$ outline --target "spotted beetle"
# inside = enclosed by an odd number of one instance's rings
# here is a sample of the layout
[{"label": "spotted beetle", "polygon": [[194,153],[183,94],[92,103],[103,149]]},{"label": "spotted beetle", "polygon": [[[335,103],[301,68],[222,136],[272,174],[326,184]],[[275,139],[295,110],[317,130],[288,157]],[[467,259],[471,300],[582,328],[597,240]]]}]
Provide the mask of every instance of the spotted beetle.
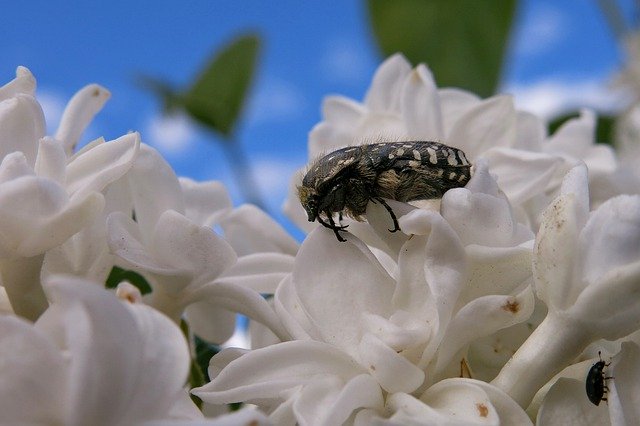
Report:
[{"label": "spotted beetle", "polygon": [[471,165],[461,150],[434,141],[408,141],[379,143],[345,147],[332,152],[312,163],[298,188],[298,195],[310,222],[317,221],[325,227],[332,229],[339,241],[346,241],[339,233],[347,228],[334,220],[334,215],[338,212],[340,220],[344,214],[356,220],[361,221],[369,201],[380,203],[387,210],[393,221],[392,233],[400,230],[396,216],[384,199],[389,199],[403,202],[439,198],[449,189],[466,186],[471,176]]}]

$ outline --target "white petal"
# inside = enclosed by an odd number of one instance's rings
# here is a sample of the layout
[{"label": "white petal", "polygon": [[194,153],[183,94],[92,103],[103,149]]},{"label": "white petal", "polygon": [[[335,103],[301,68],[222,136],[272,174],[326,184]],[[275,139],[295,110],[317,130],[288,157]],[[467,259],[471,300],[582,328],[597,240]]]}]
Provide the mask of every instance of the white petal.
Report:
[{"label": "white petal", "polygon": [[355,132],[355,128],[345,128],[335,126],[328,122],[323,121],[314,126],[309,133],[308,154],[309,159],[313,160],[337,149],[354,143]]},{"label": "white petal", "polygon": [[230,213],[221,221],[221,225],[224,231],[225,238],[231,245],[239,256],[243,256],[249,254],[257,252],[277,252],[295,255],[298,249],[298,244],[284,229],[267,214],[255,206],[246,204],[235,209]]},{"label": "white petal", "polygon": [[12,80],[0,88],[0,102],[20,94],[24,94],[34,96],[36,87],[36,81],[29,69],[23,66],[18,66],[16,70],[16,78]]},{"label": "white petal", "polygon": [[384,344],[382,341],[371,334],[367,333],[363,337],[359,345],[359,356],[361,364],[368,368],[370,374],[379,382],[381,387],[388,392],[414,392],[423,382],[425,377],[424,372],[410,362],[399,354],[392,348]]},{"label": "white petal", "polygon": [[318,228],[309,235],[300,248],[292,276],[295,288],[304,308],[322,335],[324,342],[335,344],[354,355],[360,339],[362,327],[362,313],[366,312],[386,316],[390,316],[390,302],[395,283],[389,276],[366,246],[353,237],[346,243],[337,242],[334,235],[330,230]]},{"label": "white petal", "polygon": [[370,87],[365,97],[364,103],[371,111],[395,111],[399,112],[399,104],[400,100],[398,95],[401,87],[406,76],[411,71],[411,67],[408,61],[400,54],[395,54],[384,61],[378,68],[374,76]]},{"label": "white petal", "polygon": [[543,212],[541,225],[536,238],[536,244],[534,249],[533,272],[537,296],[547,304],[550,308],[559,309],[567,308],[573,304],[581,289],[578,285],[574,285],[574,263],[577,255],[579,230],[576,220],[580,213],[575,194],[565,194],[555,199],[549,207]]},{"label": "white petal", "polygon": [[190,219],[197,224],[204,226],[211,226],[219,220],[221,216],[232,208],[232,203],[224,184],[217,181],[197,182],[190,179],[181,177],[179,179],[185,199],[186,208],[185,213],[186,217]]},{"label": "white petal", "polygon": [[631,424],[635,421],[640,418],[640,382],[638,379],[640,376],[640,349],[637,344],[623,341],[621,351],[612,359],[610,368],[605,372],[615,378],[606,381],[609,388],[608,397],[608,404],[610,417],[613,425],[620,426]]},{"label": "white petal", "polygon": [[136,221],[139,225],[145,242],[149,242],[160,216],[167,210],[173,210],[179,213],[184,213],[184,199],[178,178],[172,168],[156,150],[143,143],[133,165],[127,174],[131,193],[134,203]]},{"label": "white petal", "polygon": [[139,343],[142,347],[142,360],[136,384],[131,396],[130,404],[126,413],[126,419],[132,423],[136,421],[154,417],[163,412],[167,411],[175,399],[175,395],[181,390],[187,378],[190,364],[190,356],[186,340],[182,332],[169,318],[150,307],[142,304],[125,304],[133,315],[136,321]]},{"label": "white petal", "polygon": [[294,400],[293,408],[296,418],[301,425],[335,425],[344,424],[355,410],[366,407],[382,409],[383,404],[383,396],[379,385],[367,373],[355,377],[346,383],[337,377],[333,376],[322,377],[304,386],[299,397]]},{"label": "white petal", "polygon": [[38,176],[48,178],[64,186],[66,182],[66,174],[67,158],[63,147],[60,142],[48,137],[40,139],[38,152],[34,168],[35,171]]},{"label": "white petal", "polygon": [[458,121],[448,137],[448,144],[463,149],[468,158],[474,160],[491,148],[500,147],[511,147],[516,135],[516,118],[513,100],[510,96],[495,96],[485,100],[465,113]]},{"label": "white petal", "polygon": [[608,412],[605,403],[598,406],[593,405],[588,399],[586,395],[584,382],[572,379],[564,378],[560,378],[550,389],[538,413],[537,421],[537,425],[544,426],[551,426],[563,424],[602,425],[610,424],[608,416]]},{"label": "white petal", "polygon": [[0,423],[8,425],[13,424],[34,424],[63,423],[64,416],[67,364],[62,354],[57,347],[31,324],[12,316],[1,316],[0,321],[0,383]]},{"label": "white petal", "polygon": [[468,276],[469,282],[465,287],[460,297],[460,302],[465,303],[482,296],[492,294],[501,294],[506,295],[511,294],[514,289],[519,286],[526,280],[532,278],[532,241],[528,244],[514,247],[497,248],[475,245],[466,246],[466,251],[469,261],[469,272]]},{"label": "white petal", "polygon": [[0,158],[4,157],[8,154],[17,151],[22,152],[31,166],[35,163],[38,141],[45,135],[45,123],[42,109],[36,100],[31,95],[20,95],[0,102]]},{"label": "white petal", "polygon": [[481,99],[476,95],[470,92],[461,89],[453,88],[444,88],[439,90],[439,97],[441,108],[441,114],[444,126],[444,134],[447,141],[451,132],[451,131],[462,116],[469,110],[480,103]]},{"label": "white petal", "polygon": [[0,184],[24,176],[34,176],[35,174],[33,168],[28,165],[27,160],[23,153],[16,151],[5,156],[0,164]]},{"label": "white petal", "polygon": [[534,152],[538,152],[542,151],[542,143],[547,135],[547,127],[545,122],[538,116],[528,112],[522,111],[516,111],[517,127],[517,137],[515,141],[514,148],[526,150]]},{"label": "white petal", "polygon": [[491,172],[495,174],[499,187],[507,196],[510,202],[514,204],[522,204],[536,195],[544,192],[562,164],[561,158],[547,154],[507,148],[495,148],[482,155],[489,161]]},{"label": "white petal", "polygon": [[441,211],[443,216],[452,226],[460,237],[464,245],[476,244],[493,247],[507,247],[512,245],[517,225],[514,221],[509,203],[506,199],[480,193],[472,193],[464,188],[455,188],[446,192],[443,197]]},{"label": "white petal", "polygon": [[580,236],[583,277],[588,283],[596,283],[602,276],[611,271],[630,263],[640,261],[640,196],[619,196],[609,200],[592,213]]},{"label": "white petal", "polygon": [[[309,382],[320,376],[333,375],[347,379],[366,373],[354,360],[333,346],[316,341],[290,341],[249,352],[232,361],[209,383],[193,390],[194,394],[209,403],[227,403],[265,398],[280,398],[281,392]],[[212,363],[221,355],[215,355],[212,359]]]},{"label": "white petal", "polygon": [[463,424],[481,424],[530,425],[531,422],[524,410],[506,394],[490,384],[472,379],[448,379],[439,382],[429,388],[419,399],[444,414],[451,416]]},{"label": "white petal", "polygon": [[122,212],[116,212],[109,215],[107,219],[107,235],[109,247],[113,254],[121,258],[135,267],[140,268],[144,271],[154,272],[160,274],[168,274],[177,273],[174,268],[169,265],[164,265],[155,259],[154,255],[148,251],[142,240],[139,229],[136,222]]},{"label": "white petal", "polygon": [[413,139],[422,140],[442,140],[444,136],[444,132],[442,126],[442,119],[437,89],[431,72],[424,64],[420,64],[408,75],[402,88],[401,99],[402,115],[407,122],[408,136]]},{"label": "white petal", "polygon": [[302,303],[297,294],[294,283],[291,279],[291,275],[288,275],[281,283],[278,287],[274,296],[274,308],[284,327],[293,339],[298,340],[306,340],[310,339],[317,340],[321,340],[321,336],[319,331],[305,310],[300,308]]},{"label": "white petal", "polygon": [[113,141],[101,144],[76,157],[67,165],[67,189],[70,194],[76,193],[83,194],[94,191],[101,192],[107,185],[123,176],[132,166],[139,151],[140,143],[139,134],[133,133],[121,137]]},{"label": "white petal", "polygon": [[72,153],[86,127],[88,126],[93,118],[102,108],[105,103],[110,97],[110,92],[104,88],[96,84],[90,84],[78,91],[71,99],[68,103],[63,113],[60,124],[55,136],[57,140],[62,141],[68,155]]},{"label": "white petal", "polygon": [[361,104],[347,97],[334,95],[324,97],[322,104],[322,115],[325,121],[333,126],[340,128],[352,128],[362,117],[366,112],[366,108]]},{"label": "white petal", "polygon": [[493,295],[480,297],[470,302],[457,312],[450,322],[438,352],[438,364],[435,370],[440,374],[445,367],[453,363],[458,365],[458,360],[453,360],[456,352],[478,339],[489,335],[499,330],[527,320],[532,314],[535,302],[531,286],[527,286],[518,294],[512,296],[504,295]]},{"label": "white petal", "polygon": [[155,254],[155,259],[162,264],[186,272],[201,282],[212,280],[236,262],[236,256],[230,245],[210,228],[198,226],[182,215],[169,209],[158,220],[149,251]]},{"label": "white petal", "polygon": [[295,258],[287,254],[275,253],[256,253],[249,255],[240,257],[235,265],[232,266],[221,274],[216,280],[217,283],[225,283],[239,285],[264,294],[274,294],[277,287],[284,277],[292,272]]},{"label": "white petal", "polygon": [[570,119],[561,126],[549,139],[543,146],[546,151],[553,155],[566,154],[578,158],[582,158],[588,148],[593,145],[595,132],[596,120],[595,114],[592,111],[582,110],[580,117]]},{"label": "white petal", "polygon": [[68,395],[68,424],[116,424],[122,419],[121,415],[129,408],[140,376],[144,371],[142,347],[139,343],[140,336],[133,316],[123,304],[111,294],[91,283],[75,278],[60,276],[49,281],[45,286],[52,303],[52,308],[40,317],[36,327],[46,330],[59,328],[64,334],[66,344],[71,356]]},{"label": "white petal", "polygon": [[[205,285],[193,292],[186,298],[185,303],[195,303],[187,309],[189,315],[194,321],[198,320],[197,324],[201,324],[205,330],[206,325],[201,323],[207,318],[207,307],[210,312],[212,306],[222,308],[232,312],[237,312],[246,316],[267,326],[282,340],[289,340],[289,335],[282,327],[278,318],[269,304],[261,295],[252,290],[229,284],[219,284],[213,283]],[[209,328],[214,326],[214,324],[209,324]],[[211,340],[216,341],[213,337]]]},{"label": "white petal", "polygon": [[92,193],[84,197],[74,197],[69,200],[64,189],[48,179],[32,177],[22,177],[0,185],[0,221],[4,242],[9,244],[22,256],[34,256],[60,244],[92,221],[95,216],[103,209],[104,199],[100,194]]}]

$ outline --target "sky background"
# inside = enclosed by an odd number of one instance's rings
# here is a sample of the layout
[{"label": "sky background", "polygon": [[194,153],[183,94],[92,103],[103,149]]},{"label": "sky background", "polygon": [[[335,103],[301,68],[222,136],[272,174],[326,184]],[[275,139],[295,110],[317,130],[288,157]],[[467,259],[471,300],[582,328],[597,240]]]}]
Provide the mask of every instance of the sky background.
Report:
[{"label": "sky background", "polygon": [[[16,65],[28,66],[38,81],[37,95],[45,111],[49,130],[53,134],[67,100],[82,86],[96,82],[110,90],[113,96],[85,134],[85,142],[102,135],[109,141],[133,129],[141,132],[143,141],[159,149],[179,175],[199,180],[222,180],[229,189],[236,205],[242,202],[220,148],[214,142],[214,136],[181,118],[163,118],[156,98],[136,85],[136,76],[143,73],[170,81],[179,87],[187,85],[216,49],[242,32],[257,32],[264,42],[250,99],[238,129],[238,138],[247,152],[270,210],[297,238],[301,237],[279,212],[292,174],[307,162],[307,133],[319,121],[322,98],[329,94],[341,94],[361,101],[381,60],[372,35],[365,2],[352,0],[298,1],[231,0],[137,1],[27,1],[4,3],[0,24],[0,85],[14,78]],[[516,106],[551,118],[562,110],[585,106],[608,112],[620,102],[608,88],[613,74],[623,63],[624,55],[595,0],[522,0],[519,5],[500,90],[514,94]],[[619,1],[629,15],[634,0]]]}]

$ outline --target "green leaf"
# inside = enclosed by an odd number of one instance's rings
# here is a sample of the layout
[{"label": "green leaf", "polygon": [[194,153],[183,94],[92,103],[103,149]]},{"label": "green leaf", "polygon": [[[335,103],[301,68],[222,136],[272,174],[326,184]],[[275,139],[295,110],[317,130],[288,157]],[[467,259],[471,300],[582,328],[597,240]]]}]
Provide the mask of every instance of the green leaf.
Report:
[{"label": "green leaf", "polygon": [[230,137],[246,99],[246,96],[252,80],[261,40],[255,35],[244,35],[234,40],[216,53],[191,87],[183,95],[183,101],[185,109],[195,120],[227,137]]},{"label": "green leaf", "polygon": [[485,97],[494,94],[499,82],[501,68],[517,0],[369,0],[368,4],[373,30],[380,48],[386,57],[400,51],[412,64],[425,63],[431,68],[439,87],[453,86],[466,89]]},{"label": "green leaf", "polygon": [[111,271],[106,281],[106,288],[114,289],[120,282],[127,281],[139,289],[142,295],[144,295],[152,292],[152,289],[150,285],[144,277],[136,272],[131,270],[126,270],[120,267],[114,266]]},{"label": "green leaf", "polygon": [[[597,116],[595,141],[604,144],[613,145],[614,135],[615,116],[599,115]],[[563,124],[570,119],[579,117],[580,113],[578,111],[573,113],[569,113],[553,119],[548,126],[549,134],[553,134]]]}]

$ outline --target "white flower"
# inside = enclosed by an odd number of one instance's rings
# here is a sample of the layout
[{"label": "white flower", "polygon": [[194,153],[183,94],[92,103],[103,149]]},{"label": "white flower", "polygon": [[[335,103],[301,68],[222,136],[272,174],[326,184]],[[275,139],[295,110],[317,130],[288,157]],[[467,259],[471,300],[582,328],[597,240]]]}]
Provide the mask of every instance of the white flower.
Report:
[{"label": "white flower", "polygon": [[588,344],[599,339],[615,340],[630,334],[640,328],[640,303],[636,295],[640,289],[640,196],[620,196],[610,199],[590,214],[586,166],[577,166],[565,177],[560,196],[544,211],[541,228],[537,236],[533,265],[536,293],[549,309],[547,317],[505,366],[493,383],[505,391],[523,406],[527,406],[536,391],[547,381],[579,355]]},{"label": "white flower", "polygon": [[[530,305],[525,294],[480,298],[460,309],[456,308],[465,280],[465,251],[454,231],[439,214],[415,210],[421,214],[401,217],[401,225],[414,234],[411,238],[404,236],[403,243],[396,252],[397,260],[382,266],[369,248],[352,235],[346,234],[347,243],[337,243],[332,231],[316,229],[305,240],[296,257],[293,273],[280,284],[275,296],[276,312],[294,341],[281,343],[248,352],[225,350],[212,359],[209,372],[213,381],[193,392],[205,401],[212,403],[239,401],[253,402],[269,412],[273,422],[295,421],[306,424],[340,424],[347,421],[354,412],[372,412],[365,415],[387,417],[402,409],[402,404],[392,409],[394,400],[404,394],[422,395],[435,381],[458,374],[463,350],[469,341],[526,318],[529,308],[517,309],[520,315],[503,308],[507,302],[522,307]],[[517,418],[527,418],[516,404],[491,403],[508,398],[495,389],[487,391],[474,390],[460,397],[478,412],[475,402],[483,401],[494,418],[500,418],[515,409]],[[385,208],[373,208],[368,213],[372,223],[379,224],[381,238],[388,236]],[[434,401],[428,398],[421,401],[407,395],[426,411]],[[436,408],[426,422],[443,416]],[[487,321],[476,319],[479,312],[485,312]],[[400,243],[387,241],[388,248]],[[468,325],[478,326],[468,332]]]},{"label": "white flower", "polygon": [[600,358],[591,359],[572,366],[566,369],[563,375],[553,382],[546,391],[543,403],[538,413],[537,420],[539,425],[553,425],[565,423],[569,420],[583,424],[609,424],[619,426],[634,424],[640,415],[638,400],[640,381],[640,349],[636,343],[628,342],[623,342],[620,351],[614,356],[610,358],[602,354],[606,365],[603,372],[606,377],[610,377],[604,381],[608,389],[604,397],[607,401],[602,401],[597,407],[588,399],[585,389],[586,378],[591,368]]},{"label": "white flower", "polygon": [[189,368],[189,356],[187,344],[179,328],[161,314],[146,306],[124,304],[107,291],[97,288],[94,284],[70,277],[59,276],[50,280],[46,286],[52,305],[34,326],[16,317],[0,317],[0,368],[3,379],[0,383],[0,423],[7,424],[126,425],[154,419],[170,418],[172,407],[184,396],[183,387]]},{"label": "white flower", "polygon": [[2,161],[0,165],[0,256],[0,270],[6,290],[15,312],[28,318],[35,319],[47,306],[38,278],[45,252],[61,244],[90,224],[100,213],[104,206],[103,190],[111,183],[125,174],[137,154],[139,142],[136,134],[128,135],[109,143],[98,140],[72,157],[66,148],[75,144],[82,131],[110,94],[98,85],[87,86],[73,98],[63,116],[58,136],[69,139],[59,140],[44,136],[45,123],[41,108],[34,96],[35,80],[26,68],[18,68],[16,79],[0,89],[0,136]]},{"label": "white flower", "polygon": [[[483,100],[470,93],[456,89],[438,89],[429,70],[422,63],[413,69],[402,55],[393,55],[380,66],[362,103],[340,96],[326,97],[323,106],[323,121],[314,127],[309,136],[309,159],[316,158],[320,155],[348,145],[381,141],[410,140],[435,140],[463,150],[472,163],[482,156],[488,160],[491,171],[521,220],[530,222],[533,232],[537,229],[536,217],[557,193],[563,176],[572,167],[581,162],[586,162],[591,171],[594,206],[613,196],[623,193],[637,193],[640,181],[627,174],[621,174],[613,151],[607,146],[595,144],[595,122],[593,114],[585,111],[579,118],[567,121],[554,135],[547,136],[546,123],[533,114],[517,111],[510,96],[499,95]],[[285,212],[303,229],[307,229],[294,191],[290,191]]]}]

